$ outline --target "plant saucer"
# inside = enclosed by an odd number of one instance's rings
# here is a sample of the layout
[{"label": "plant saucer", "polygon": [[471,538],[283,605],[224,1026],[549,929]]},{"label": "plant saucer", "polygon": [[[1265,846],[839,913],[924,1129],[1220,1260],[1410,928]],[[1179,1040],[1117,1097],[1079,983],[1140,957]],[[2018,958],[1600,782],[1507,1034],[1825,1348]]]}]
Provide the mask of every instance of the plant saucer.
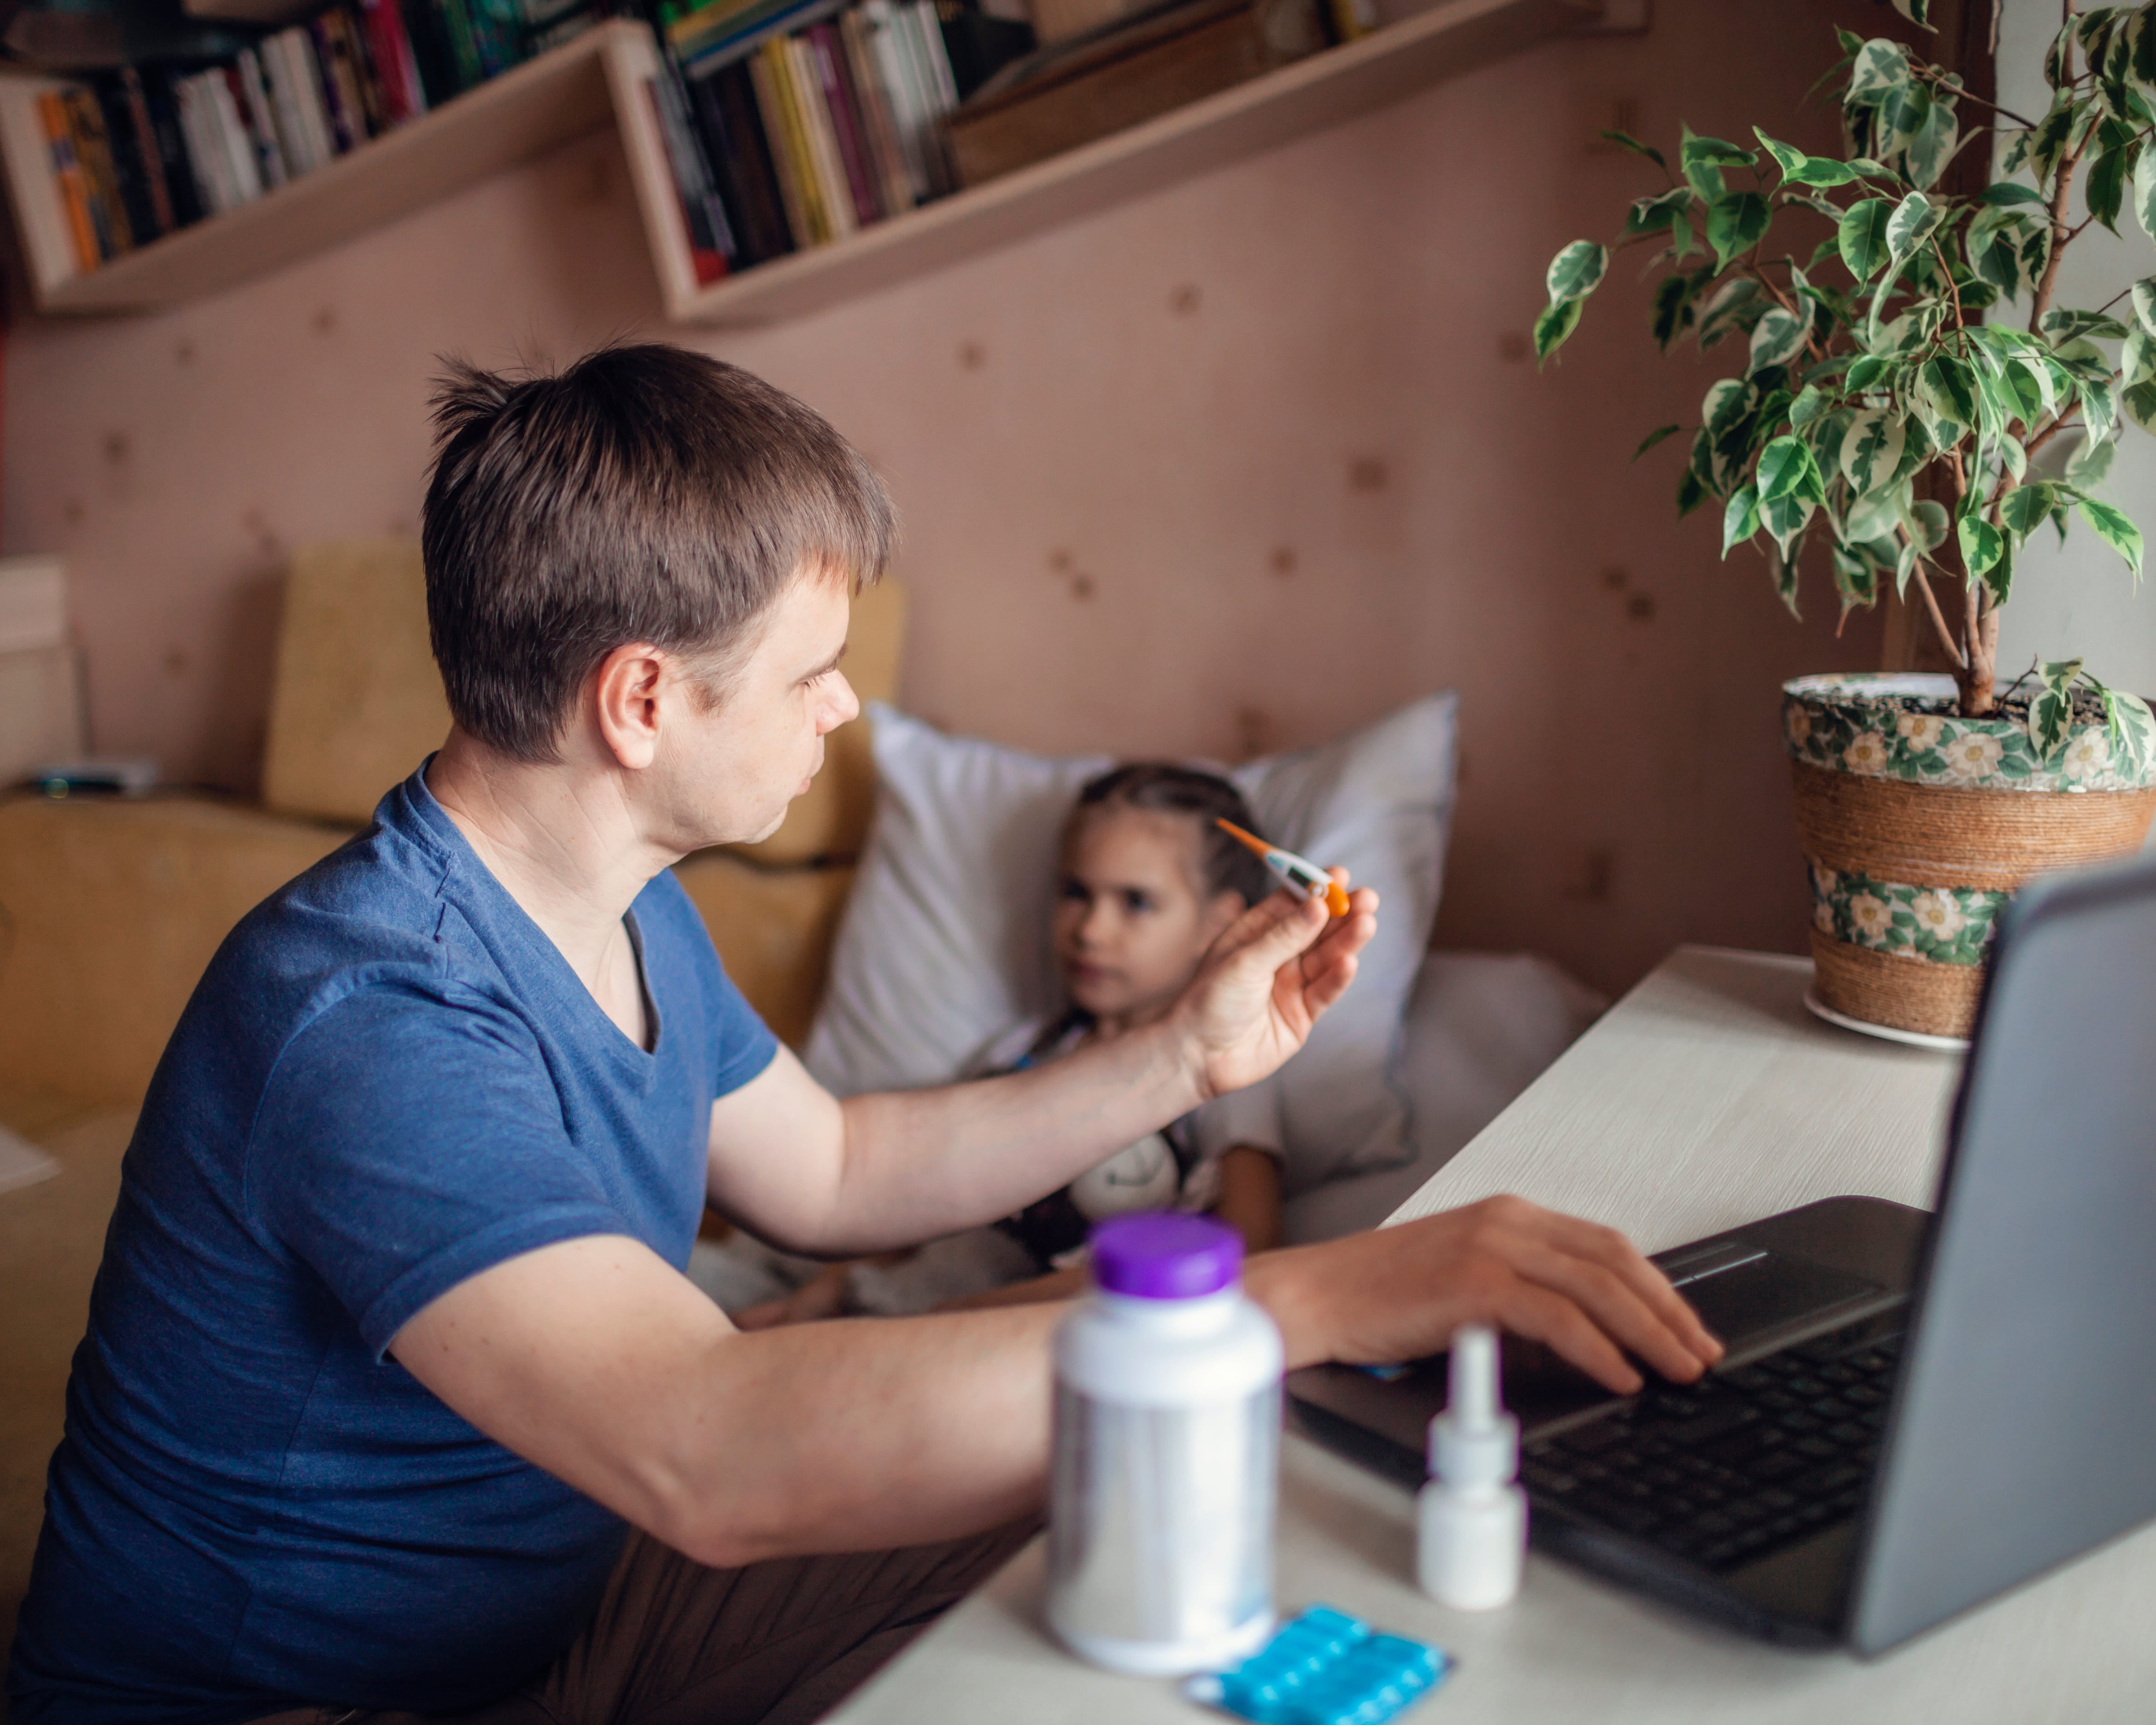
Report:
[{"label": "plant saucer", "polygon": [[1820,1019],[1844,1029],[1876,1038],[1927,1050],[1958,1052],[1966,1050],[1969,1045],[1968,1039],[1922,1033],[1866,1021],[1845,1014],[1826,1005],[1814,989],[1807,989],[1804,998],[1804,1007]]}]

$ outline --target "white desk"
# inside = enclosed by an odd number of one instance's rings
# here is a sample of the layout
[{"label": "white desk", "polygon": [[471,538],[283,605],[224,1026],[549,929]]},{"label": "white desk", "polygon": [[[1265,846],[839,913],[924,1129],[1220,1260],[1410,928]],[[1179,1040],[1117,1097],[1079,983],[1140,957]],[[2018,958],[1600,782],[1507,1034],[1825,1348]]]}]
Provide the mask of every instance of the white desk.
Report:
[{"label": "white desk", "polygon": [[[2145,1529],[1868,1665],[1840,1655],[1779,1651],[1697,1623],[1535,1555],[1517,1605],[1487,1616],[1448,1612],[1413,1589],[1411,1500],[1400,1491],[1291,1436],[1284,1457],[1277,1595],[1286,1611],[1322,1600],[1445,1647],[1460,1663],[1438,1696],[1404,1717],[1416,1725],[1680,1725],[1737,1721],[1812,1725],[2082,1725],[2156,1720],[2156,1528]],[[1828,1195],[1862,1193],[1928,1206],[1958,1062],[1821,1025],[1800,1004],[1810,968],[1804,961],[1689,947],[1666,963],[1400,1209],[1400,1219],[1507,1190],[1624,1228],[1650,1251]],[[1191,1725],[1201,1717],[1168,1683],[1116,1677],[1087,1668],[1058,1651],[1039,1627],[1044,1554],[1038,1541],[833,1716],[845,1725]]]}]

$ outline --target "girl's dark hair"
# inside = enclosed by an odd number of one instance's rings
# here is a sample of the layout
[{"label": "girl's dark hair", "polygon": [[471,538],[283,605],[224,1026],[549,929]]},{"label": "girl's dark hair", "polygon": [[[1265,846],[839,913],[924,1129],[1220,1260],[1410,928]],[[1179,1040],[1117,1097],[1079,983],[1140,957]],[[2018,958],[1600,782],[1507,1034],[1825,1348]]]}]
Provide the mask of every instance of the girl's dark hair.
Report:
[{"label": "girl's dark hair", "polygon": [[1256,903],[1273,889],[1272,876],[1261,860],[1214,824],[1221,818],[1255,833],[1255,818],[1240,789],[1219,774],[1170,762],[1142,762],[1122,765],[1086,783],[1080,789],[1070,820],[1072,826],[1091,810],[1122,808],[1183,815],[1199,824],[1199,869],[1206,897],[1224,891],[1237,892],[1247,906]]}]

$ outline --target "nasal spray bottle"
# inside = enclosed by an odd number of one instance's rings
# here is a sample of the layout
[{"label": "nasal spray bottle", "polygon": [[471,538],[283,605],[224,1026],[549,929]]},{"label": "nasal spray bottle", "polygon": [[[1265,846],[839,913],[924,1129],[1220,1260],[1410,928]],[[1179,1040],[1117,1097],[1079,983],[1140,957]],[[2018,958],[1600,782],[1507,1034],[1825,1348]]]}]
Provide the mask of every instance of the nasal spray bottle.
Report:
[{"label": "nasal spray bottle", "polygon": [[1510,1603],[1519,1589],[1526,1540],[1527,1505],[1517,1480],[1518,1424],[1500,1404],[1497,1336],[1488,1327],[1462,1327],[1451,1339],[1447,1408],[1430,1425],[1429,1440],[1430,1480],[1419,1494],[1418,1569],[1421,1589],[1444,1604],[1463,1609],[1491,1609]]},{"label": "nasal spray bottle", "polygon": [[1233,1666],[1263,1643],[1273,1627],[1272,1563],[1283,1348],[1277,1327],[1240,1291],[1241,1240],[1233,1230],[1207,1217],[1154,1214],[1105,1220],[1091,1234],[1092,1291],[1057,1328],[1054,1348],[1055,1377],[1046,1615],[1055,1635],[1079,1656],[1116,1671],[1163,1676]]}]

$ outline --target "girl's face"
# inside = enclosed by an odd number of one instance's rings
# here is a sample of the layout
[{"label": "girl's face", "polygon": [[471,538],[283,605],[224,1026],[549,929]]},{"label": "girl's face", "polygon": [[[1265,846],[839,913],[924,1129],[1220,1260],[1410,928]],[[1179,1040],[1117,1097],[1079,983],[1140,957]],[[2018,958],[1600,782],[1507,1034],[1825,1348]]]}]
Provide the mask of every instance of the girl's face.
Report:
[{"label": "girl's face", "polygon": [[1200,884],[1199,834],[1194,816],[1111,806],[1089,812],[1076,820],[1066,840],[1052,927],[1055,948],[1071,1002],[1096,1018],[1122,1025],[1147,1021],[1164,1012],[1181,992],[1213,942],[1245,906],[1232,891],[1206,897]]}]

